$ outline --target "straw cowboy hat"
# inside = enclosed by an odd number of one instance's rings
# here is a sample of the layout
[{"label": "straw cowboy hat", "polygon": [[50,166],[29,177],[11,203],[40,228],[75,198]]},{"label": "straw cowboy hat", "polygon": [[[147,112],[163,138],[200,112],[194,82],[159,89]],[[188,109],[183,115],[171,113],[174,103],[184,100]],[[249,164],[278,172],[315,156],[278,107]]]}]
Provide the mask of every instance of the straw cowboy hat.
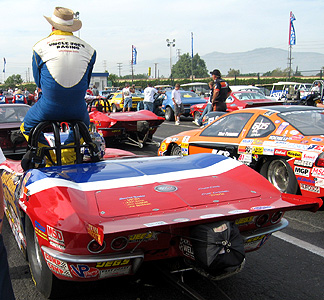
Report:
[{"label": "straw cowboy hat", "polygon": [[82,27],[82,23],[79,19],[74,19],[74,12],[71,10],[66,8],[60,7],[56,7],[54,10],[52,17],[48,17],[44,16],[47,21],[56,29],[68,32],[72,32],[77,31]]}]

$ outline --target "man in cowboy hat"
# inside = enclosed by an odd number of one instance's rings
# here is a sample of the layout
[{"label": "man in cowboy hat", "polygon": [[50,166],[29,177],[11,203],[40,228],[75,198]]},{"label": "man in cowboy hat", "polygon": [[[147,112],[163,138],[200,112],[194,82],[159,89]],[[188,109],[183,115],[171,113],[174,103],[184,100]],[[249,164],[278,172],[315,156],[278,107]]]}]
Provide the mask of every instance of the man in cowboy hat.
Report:
[{"label": "man in cowboy hat", "polygon": [[[42,121],[51,120],[61,121],[66,120],[81,120],[89,127],[89,116],[84,99],[86,91],[89,86],[92,71],[96,57],[96,52],[89,44],[72,34],[81,28],[82,24],[80,20],[74,18],[74,12],[69,9],[61,7],[56,7],[52,16],[44,18],[52,25],[52,31],[50,35],[36,43],[33,49],[33,56],[32,60],[34,80],[36,84],[42,91],[37,101],[28,112],[21,127],[23,133],[27,139],[31,129]],[[73,158],[66,157],[62,156],[65,164],[73,163]],[[65,143],[70,144],[73,140],[73,133],[71,133]],[[48,145],[47,141],[41,136],[40,143]]]}]

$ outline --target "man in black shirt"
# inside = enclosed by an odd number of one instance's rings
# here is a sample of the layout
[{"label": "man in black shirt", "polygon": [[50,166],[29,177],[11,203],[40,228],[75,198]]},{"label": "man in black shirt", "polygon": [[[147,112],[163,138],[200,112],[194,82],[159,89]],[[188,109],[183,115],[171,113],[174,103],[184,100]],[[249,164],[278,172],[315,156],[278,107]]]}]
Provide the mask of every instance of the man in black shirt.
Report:
[{"label": "man in black shirt", "polygon": [[214,87],[213,96],[212,101],[213,111],[222,111],[226,112],[227,108],[225,101],[231,92],[229,85],[226,81],[221,78],[221,74],[219,70],[218,69],[214,69],[210,74],[211,74],[215,84]]}]

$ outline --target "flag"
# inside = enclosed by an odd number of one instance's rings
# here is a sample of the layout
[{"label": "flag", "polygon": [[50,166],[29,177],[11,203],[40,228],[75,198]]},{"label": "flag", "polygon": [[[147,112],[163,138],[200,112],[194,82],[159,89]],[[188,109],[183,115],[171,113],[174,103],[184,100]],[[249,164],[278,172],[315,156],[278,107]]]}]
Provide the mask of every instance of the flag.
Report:
[{"label": "flag", "polygon": [[296,43],[296,38],[295,29],[293,23],[296,19],[293,13],[291,11],[290,13],[290,20],[289,37],[289,45],[295,45]]},{"label": "flag", "polygon": [[135,65],[136,65],[137,55],[137,51],[135,46],[133,44],[132,46],[132,64]]},{"label": "flag", "polygon": [[6,59],[4,57],[3,60],[4,62],[3,73],[5,73],[5,71]]}]

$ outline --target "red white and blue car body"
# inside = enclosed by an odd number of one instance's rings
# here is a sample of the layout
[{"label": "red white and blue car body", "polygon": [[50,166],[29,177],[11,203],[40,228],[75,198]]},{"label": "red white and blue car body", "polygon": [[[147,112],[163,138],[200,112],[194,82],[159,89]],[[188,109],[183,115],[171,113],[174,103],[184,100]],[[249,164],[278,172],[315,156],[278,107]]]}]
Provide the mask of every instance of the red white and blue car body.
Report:
[{"label": "red white and blue car body", "polygon": [[31,169],[23,172],[18,161],[7,160],[0,165],[4,190],[5,211],[16,240],[22,252],[27,253],[34,280],[38,289],[47,297],[51,296],[59,279],[75,281],[89,281],[134,274],[144,261],[162,260],[172,258],[188,258],[195,261],[195,250],[190,239],[190,231],[193,227],[220,221],[233,222],[240,232],[246,253],[260,248],[274,231],[283,229],[289,223],[282,217],[286,211],[298,209],[316,211],[322,204],[322,199],[282,194],[260,175],[250,168],[235,160],[214,154],[198,154],[184,157],[139,157],[124,159],[108,159],[99,162]]}]

